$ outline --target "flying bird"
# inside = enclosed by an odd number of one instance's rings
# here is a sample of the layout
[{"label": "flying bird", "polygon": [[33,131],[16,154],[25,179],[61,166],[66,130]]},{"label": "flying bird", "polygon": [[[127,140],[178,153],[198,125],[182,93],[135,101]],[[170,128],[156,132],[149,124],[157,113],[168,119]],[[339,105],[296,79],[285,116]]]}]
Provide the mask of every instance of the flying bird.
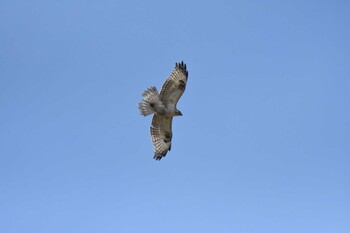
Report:
[{"label": "flying bird", "polygon": [[154,159],[159,160],[165,156],[166,156],[167,152],[171,150],[172,130],[172,120],[174,116],[182,116],[182,112],[178,110],[176,106],[180,98],[185,90],[188,78],[188,73],[185,62],[176,63],[174,69],[167,80],[164,83],[159,94],[155,86],[153,86],[145,90],[142,95],[144,99],[139,104],[139,108],[141,115],[146,116],[154,114],[150,128],[151,137],[154,149]]}]

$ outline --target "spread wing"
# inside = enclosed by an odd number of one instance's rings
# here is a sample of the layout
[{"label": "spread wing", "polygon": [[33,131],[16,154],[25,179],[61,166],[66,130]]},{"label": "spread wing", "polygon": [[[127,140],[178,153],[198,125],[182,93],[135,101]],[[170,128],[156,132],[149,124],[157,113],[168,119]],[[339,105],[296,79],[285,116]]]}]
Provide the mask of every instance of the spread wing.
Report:
[{"label": "spread wing", "polygon": [[187,82],[188,76],[188,72],[186,68],[186,64],[182,61],[181,63],[176,63],[175,68],[163,85],[160,94],[160,98],[162,102],[166,105],[167,105],[171,104],[176,105],[180,97],[181,97],[185,90]]},{"label": "spread wing", "polygon": [[155,113],[152,120],[152,123],[150,128],[152,140],[154,148],[154,159],[159,160],[166,155],[168,151],[170,151],[171,147],[172,131],[172,117],[168,117],[163,115],[159,115]]}]

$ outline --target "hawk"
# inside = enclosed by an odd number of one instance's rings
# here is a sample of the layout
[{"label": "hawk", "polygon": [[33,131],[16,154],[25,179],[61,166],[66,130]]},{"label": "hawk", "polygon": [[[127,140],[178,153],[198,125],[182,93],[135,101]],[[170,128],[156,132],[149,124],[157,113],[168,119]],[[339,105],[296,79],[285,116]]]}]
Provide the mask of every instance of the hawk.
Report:
[{"label": "hawk", "polygon": [[159,94],[155,86],[153,86],[145,90],[142,95],[144,99],[139,104],[140,115],[147,116],[154,113],[150,129],[151,136],[154,149],[154,159],[159,160],[167,154],[167,152],[171,150],[172,130],[172,120],[174,116],[182,116],[182,113],[176,107],[177,103],[184,92],[186,87],[188,77],[188,73],[185,62],[176,63],[174,69],[167,80],[164,83]]}]

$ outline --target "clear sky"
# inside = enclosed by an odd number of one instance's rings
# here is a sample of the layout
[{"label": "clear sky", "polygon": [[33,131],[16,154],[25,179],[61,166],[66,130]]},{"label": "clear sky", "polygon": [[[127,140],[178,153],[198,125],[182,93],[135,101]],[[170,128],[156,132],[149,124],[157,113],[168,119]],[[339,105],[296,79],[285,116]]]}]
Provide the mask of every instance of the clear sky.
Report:
[{"label": "clear sky", "polygon": [[[0,232],[13,233],[113,233],[117,232],[136,233],[178,232],[301,233],[348,233],[350,225],[350,2],[345,0],[323,1],[142,1],[67,1],[33,1],[1,0],[0,8]],[[164,159],[155,162],[149,131],[151,117],[141,117],[137,108],[143,90],[153,85],[159,89],[178,61],[186,61],[189,72],[187,89],[177,105],[184,115],[173,120],[173,148]]]}]

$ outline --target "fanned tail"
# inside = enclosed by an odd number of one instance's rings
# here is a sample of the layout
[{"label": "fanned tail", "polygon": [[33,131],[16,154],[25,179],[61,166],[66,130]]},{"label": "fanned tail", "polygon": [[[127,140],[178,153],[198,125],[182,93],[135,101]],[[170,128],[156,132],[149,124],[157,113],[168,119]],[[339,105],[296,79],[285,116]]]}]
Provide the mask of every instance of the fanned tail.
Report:
[{"label": "fanned tail", "polygon": [[145,116],[155,113],[161,114],[164,113],[165,109],[165,107],[161,100],[160,100],[158,91],[157,91],[156,87],[152,86],[144,91],[142,95],[143,97],[142,103],[141,101],[139,104],[139,109],[141,114]]}]

